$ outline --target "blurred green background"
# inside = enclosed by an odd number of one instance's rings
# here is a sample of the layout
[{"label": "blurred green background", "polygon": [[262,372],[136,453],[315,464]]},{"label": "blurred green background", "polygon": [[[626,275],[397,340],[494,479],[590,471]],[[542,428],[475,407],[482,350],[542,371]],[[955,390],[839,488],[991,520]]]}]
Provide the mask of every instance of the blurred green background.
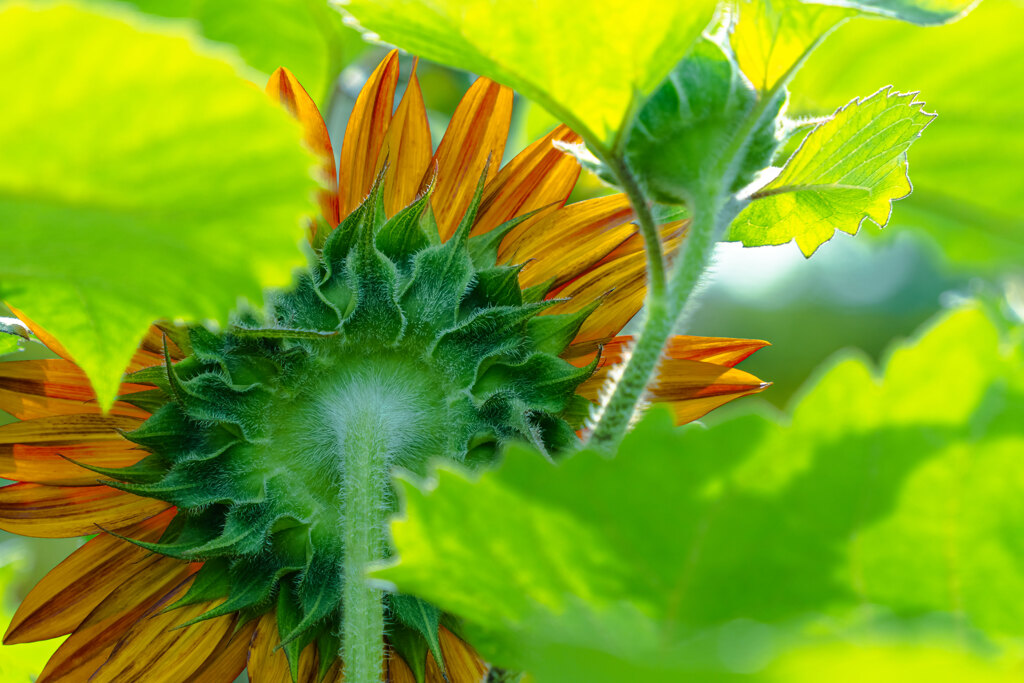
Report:
[{"label": "blurred green background", "polygon": [[[1024,319],[1024,179],[1019,165],[1024,156],[1024,4],[1013,0],[986,0],[972,15],[950,26],[926,29],[898,23],[862,20],[831,37],[794,84],[790,114],[821,115],[850,100],[892,83],[899,90],[916,90],[939,117],[910,152],[910,171],[916,195],[895,205],[891,224],[883,230],[867,223],[856,237],[839,233],[808,261],[793,244],[745,250],[736,244],[721,244],[697,303],[687,314],[684,333],[766,339],[773,344],[744,363],[743,368],[774,384],[754,399],[783,409],[820,364],[841,349],[856,348],[876,360],[892,345],[941,311],[968,299],[978,299],[1009,324]],[[301,27],[292,27],[303,67],[320,75],[341,68],[339,77],[308,85],[322,103],[337,154],[350,109],[361,85],[386,50],[362,44],[352,31],[331,20],[329,31],[318,33],[315,46],[304,45]],[[0,533],[0,586],[4,599],[0,614],[5,620],[30,587],[79,543],[73,540],[33,540]],[[472,80],[470,75],[421,61],[418,73],[428,106],[435,146],[460,97]],[[519,98],[505,160],[545,132],[555,123],[540,109]],[[55,644],[11,646],[0,651],[0,681],[18,680],[36,670]],[[243,40],[232,38],[250,64],[264,72],[271,69],[281,51],[248,48]],[[577,199],[610,192],[595,179],[584,175],[577,190]],[[207,36],[217,41],[237,34],[213,21],[204,25]],[[184,17],[187,11],[166,12],[169,3],[137,3],[145,9]],[[43,350],[30,348],[2,357],[7,360],[41,357]],[[708,418],[718,422],[743,406],[732,405]],[[268,26],[269,16],[252,20],[258,30]],[[259,32],[253,29],[249,42],[259,47]],[[403,80],[412,61],[404,61]]]}]

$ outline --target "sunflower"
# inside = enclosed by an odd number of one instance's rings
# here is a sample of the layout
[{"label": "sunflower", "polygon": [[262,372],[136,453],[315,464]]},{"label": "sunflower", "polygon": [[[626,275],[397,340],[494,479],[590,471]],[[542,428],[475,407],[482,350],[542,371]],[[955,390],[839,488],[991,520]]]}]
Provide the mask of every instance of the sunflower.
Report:
[{"label": "sunflower", "polygon": [[[514,101],[511,90],[481,77],[469,88],[435,151],[414,64],[403,98],[393,107],[400,62],[394,51],[375,69],[355,102],[336,170],[331,140],[315,104],[288,70],[278,69],[266,90],[301,122],[307,144],[322,157],[321,216],[310,222],[311,265],[291,291],[269,293],[266,312],[240,311],[223,331],[155,324],[137,350],[112,410],[101,413],[86,377],[57,341],[18,310],[14,311],[60,359],[0,362],[0,407],[21,421],[0,427],[0,477],[16,481],[0,489],[0,529],[37,538],[93,536],[38,583],[18,608],[3,642],[21,643],[69,635],[40,674],[39,681],[167,681],[230,682],[246,668],[255,682],[341,681],[342,608],[351,599],[337,569],[353,556],[385,557],[385,518],[394,507],[387,478],[396,466],[422,477],[430,460],[449,459],[471,467],[486,466],[509,439],[527,440],[553,458],[573,447],[602,390],[628,351],[629,337],[616,336],[642,305],[645,292],[644,254],[628,201],[619,194],[566,205],[581,168],[553,144],[580,140],[562,125],[501,166]],[[459,623],[410,596],[381,596],[387,619],[385,676],[390,681],[479,682],[489,667],[459,636]],[[748,340],[679,336],[672,340],[649,398],[671,404],[680,424],[766,385],[734,366],[766,343]],[[360,502],[348,480],[359,475],[381,480],[376,520],[364,545],[339,532]],[[661,227],[670,255],[686,237],[685,221]],[[361,444],[372,441],[381,462],[360,461]]]}]

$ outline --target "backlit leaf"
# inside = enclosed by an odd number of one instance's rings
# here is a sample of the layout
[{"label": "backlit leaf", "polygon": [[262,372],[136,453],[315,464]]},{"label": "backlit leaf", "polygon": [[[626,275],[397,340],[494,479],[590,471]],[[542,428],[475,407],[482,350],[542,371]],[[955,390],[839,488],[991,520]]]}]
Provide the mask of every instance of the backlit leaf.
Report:
[{"label": "backlit leaf", "polygon": [[713,0],[691,0],[687,2],[624,3],[617,0],[545,0],[541,2],[509,2],[505,0],[345,0],[337,3],[366,29],[390,43],[428,59],[490,77],[535,100],[587,139],[587,143],[610,148],[640,99],[650,94],[681,58],[711,20],[716,4]]},{"label": "backlit leaf", "polygon": [[[375,574],[466,619],[482,636],[476,641],[488,652],[551,674],[546,680],[671,680],[655,672],[700,671],[714,676],[762,671],[768,681],[820,680],[802,657],[852,626],[861,637],[891,633],[927,616],[957,647],[970,648],[1024,634],[1024,607],[1016,598],[1024,588],[1019,566],[1024,557],[1024,503],[1018,493],[1024,485],[1024,351],[1019,334],[1008,344],[981,311],[966,309],[948,315],[919,339],[894,351],[880,380],[861,358],[838,359],[796,405],[789,423],[752,412],[714,426],[674,429],[668,416],[654,411],[632,431],[613,460],[585,449],[555,467],[524,447],[510,449],[503,463],[475,480],[454,471],[440,470],[435,488],[424,491],[404,483],[405,517],[391,525],[399,561]],[[854,651],[827,663],[845,680],[928,680],[853,676],[898,658],[883,650],[859,658]],[[910,649],[902,673],[941,670],[941,662],[970,671],[974,665],[947,646],[944,651]],[[565,676],[574,666],[596,678]],[[883,615],[864,618],[871,604]]]},{"label": "backlit leaf", "polygon": [[892,201],[906,197],[912,188],[907,171],[906,151],[935,116],[924,112],[914,93],[900,94],[885,88],[862,101],[856,99],[813,130],[775,178],[752,195],[752,200],[730,227],[729,239],[743,242],[745,246],[775,245],[795,241],[805,255],[809,256],[837,230],[855,234],[865,218],[884,227],[889,219]]},{"label": "backlit leaf", "polygon": [[817,0],[825,4],[832,4],[854,8],[862,12],[901,20],[920,25],[935,25],[950,22],[962,16],[981,0]]},{"label": "backlit leaf", "polygon": [[109,405],[117,391],[120,376],[150,322],[157,318],[224,319],[242,296],[259,303],[264,287],[288,285],[293,268],[301,265],[302,216],[312,213],[312,155],[303,148],[298,125],[241,76],[227,53],[212,53],[181,24],[162,32],[135,27],[129,14],[106,14],[65,5],[36,10],[19,5],[0,10],[0,59],[9,93],[0,116],[0,295],[56,337],[90,377],[102,404]]}]

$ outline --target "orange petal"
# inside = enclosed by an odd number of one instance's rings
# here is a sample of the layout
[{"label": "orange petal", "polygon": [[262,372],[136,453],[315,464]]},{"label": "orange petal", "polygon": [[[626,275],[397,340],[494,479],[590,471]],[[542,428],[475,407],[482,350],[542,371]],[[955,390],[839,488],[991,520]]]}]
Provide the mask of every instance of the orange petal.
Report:
[{"label": "orange petal", "polygon": [[527,263],[520,276],[520,286],[527,287],[554,280],[556,286],[572,280],[593,267],[636,233],[637,227],[629,222],[633,217],[632,208],[624,195],[618,194],[574,203],[542,218],[528,230],[504,239],[499,252],[499,263]]},{"label": "orange petal", "polygon": [[132,495],[107,486],[89,486],[75,487],[49,486],[30,483],[15,483],[0,488],[0,529],[21,535],[46,538],[74,537],[98,533],[101,527],[116,530],[152,517],[170,507],[166,502]]},{"label": "orange petal", "polygon": [[318,195],[323,217],[333,229],[339,222],[338,180],[335,165],[335,159],[327,128],[315,103],[292,73],[284,67],[277,69],[272,75],[266,87],[266,92],[299,121],[304,132],[304,140],[309,147],[321,160],[320,181],[325,188]]},{"label": "orange petal", "polygon": [[[471,647],[446,628],[440,627],[439,637],[442,653],[447,669],[447,683],[477,683],[482,680],[488,669],[487,665]],[[446,683],[432,656],[428,656],[426,683]]]},{"label": "orange petal", "polygon": [[[87,377],[74,363],[63,360],[32,360],[28,361],[11,361],[0,363],[0,408],[22,420],[27,420],[46,416],[85,413],[100,414],[93,390]],[[149,416],[148,412],[122,402],[116,402],[109,413],[116,415],[129,415],[144,419]],[[123,395],[153,388],[148,386],[133,384],[122,384],[120,390]]]},{"label": "orange petal", "polygon": [[387,683],[416,683],[416,679],[409,666],[393,649],[389,649],[387,661],[388,670],[387,679]]},{"label": "orange petal", "polygon": [[399,74],[398,50],[392,50],[373,72],[358,96],[346,128],[341,155],[339,184],[341,203],[341,217],[343,218],[360,205],[369,192],[376,178],[375,171],[387,130],[392,120],[393,100]]},{"label": "orange petal", "polygon": [[[485,233],[513,218],[549,206],[553,210],[563,207],[578,179],[581,169],[577,160],[554,147],[555,140],[570,143],[579,142],[581,138],[567,127],[561,124],[546,136],[527,147],[511,161],[487,184],[472,234]],[[518,235],[524,234],[543,217],[538,215],[521,223],[506,236],[505,240],[514,241]]]},{"label": "orange petal", "polygon": [[[640,309],[646,295],[646,262],[641,235],[636,234],[611,252],[588,271],[549,294],[548,298],[570,298],[567,302],[552,307],[544,313],[551,314],[575,312],[597,299],[603,297],[601,304],[584,322],[567,355],[575,355],[596,350],[597,346],[608,341],[621,330]],[[677,251],[684,235],[684,223],[676,222],[661,226],[660,230],[667,254],[671,258]]]},{"label": "orange petal", "polygon": [[180,624],[199,616],[213,607],[214,603],[202,603],[167,611],[162,610],[184,595],[192,583],[191,577],[170,590],[139,619],[132,626],[117,643],[108,659],[89,680],[93,683],[110,683],[152,680],[156,674],[163,681],[189,681],[224,637],[230,634],[237,617],[230,615],[204,620],[183,628],[174,628]]},{"label": "orange petal", "polygon": [[[170,560],[168,566],[172,569],[161,580],[132,586],[133,592],[126,604],[126,608],[110,618],[91,624],[87,622],[68,637],[49,660],[36,683],[47,683],[87,681],[96,669],[105,662],[117,642],[151,606],[155,604],[170,590],[197,571],[196,566]],[[112,598],[108,597],[97,610]]]},{"label": "orange petal", "polygon": [[387,169],[384,181],[384,200],[386,214],[390,217],[414,201],[421,188],[421,181],[430,161],[432,153],[432,140],[424,102],[416,72],[418,58],[413,63],[412,73],[404,95],[385,134],[374,172],[375,178],[387,163]]},{"label": "orange petal", "polygon": [[[275,615],[271,612],[264,615],[260,618],[249,648],[247,666],[251,683],[288,683],[292,682],[288,661],[283,649],[276,649],[280,642],[280,637]],[[310,643],[300,654],[298,683],[315,683],[317,671],[316,643]]]},{"label": "orange petal", "polygon": [[[121,584],[141,569],[140,563],[152,556],[149,551],[103,532],[71,554],[35,585],[19,606],[4,637],[4,644],[24,643],[52,638],[70,633],[83,623],[86,617]],[[133,538],[144,541],[154,541],[158,539],[174,515],[172,510],[132,527],[125,532]]]},{"label": "orange petal", "polygon": [[454,113],[423,180],[424,188],[434,179],[433,207],[442,239],[446,240],[451,236],[470,204],[480,177],[486,167],[488,178],[493,178],[500,166],[511,120],[513,91],[486,78],[479,78],[465,94]]},{"label": "orange petal", "polygon": [[118,434],[117,429],[133,429],[141,423],[141,419],[124,416],[108,416],[80,414],[45,417],[0,426],[0,477],[17,481],[69,486],[94,486],[99,478],[96,473],[72,463],[68,459],[99,467],[121,467],[133,464],[147,454]]},{"label": "orange petal", "polygon": [[246,667],[247,654],[256,626],[256,621],[251,621],[237,631],[227,636],[215,647],[214,651],[192,677],[189,683],[230,683],[236,679]]},{"label": "orange petal", "polygon": [[[727,367],[733,367],[757,351],[770,345],[768,341],[747,339],[677,335],[670,339],[665,350],[666,357],[675,359],[701,361]],[[599,363],[599,367],[616,364],[622,361],[624,349],[634,338],[630,336],[620,336],[613,339],[603,346]],[[593,359],[592,355],[572,359],[572,363],[583,366]]]},{"label": "orange petal", "polygon": [[72,360],[70,355],[63,346],[51,335],[44,329],[35,323],[23,312],[13,306],[7,302],[4,303],[24,325],[28,327],[35,336],[50,350],[66,360]]}]

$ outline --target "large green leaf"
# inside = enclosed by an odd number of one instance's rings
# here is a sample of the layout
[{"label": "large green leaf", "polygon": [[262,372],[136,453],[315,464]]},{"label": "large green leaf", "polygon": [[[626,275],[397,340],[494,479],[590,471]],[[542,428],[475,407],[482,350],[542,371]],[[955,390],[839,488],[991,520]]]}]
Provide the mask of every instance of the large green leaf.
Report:
[{"label": "large green leaf", "polygon": [[[1024,354],[1019,333],[1008,346],[984,314],[968,308],[947,316],[917,341],[894,351],[881,379],[859,358],[839,359],[795,406],[790,423],[752,413],[714,426],[674,429],[668,416],[654,412],[629,435],[612,461],[586,449],[555,467],[524,447],[510,449],[501,465],[473,480],[456,471],[440,470],[435,488],[424,491],[404,482],[405,517],[391,526],[399,562],[375,574],[466,619],[487,634],[480,646],[523,663],[540,652],[604,653],[607,670],[630,671],[644,660],[644,671],[729,668],[728,662],[702,659],[701,637],[740,625],[822,634],[853,618],[871,603],[902,619],[946,611],[962,644],[981,637],[975,629],[1013,636],[1024,636],[1024,606],[1016,597],[1024,588],[1019,566],[1024,559],[1024,462]],[[829,615],[809,630],[797,628],[813,614]],[[766,659],[786,649],[783,636]]]},{"label": "large green leaf", "polygon": [[908,196],[912,188],[908,175],[906,152],[935,116],[922,111],[923,103],[916,100],[916,93],[900,94],[885,88],[862,101],[856,99],[812,131],[774,179],[752,195],[752,200],[730,227],[729,239],[741,241],[747,246],[778,245],[794,240],[807,257],[832,236],[836,229],[855,235],[864,219],[869,219],[884,227],[888,222],[893,201]]},{"label": "large green leaf", "polygon": [[711,19],[717,2],[713,1],[623,3],[617,0],[546,0],[542,2],[509,2],[505,0],[345,0],[337,3],[364,27],[386,41],[428,59],[488,76],[535,100],[586,138],[589,145],[610,147],[642,98],[650,94],[683,56]]},{"label": "large green leaf", "polygon": [[358,32],[344,26],[340,15],[329,7],[326,0],[180,0],[173,2],[166,0],[120,0],[145,12],[166,17],[186,17],[196,20],[203,35],[208,39],[233,44],[247,63],[268,75],[281,65],[289,68],[312,95],[326,102],[330,86],[345,64],[360,52],[365,44]]},{"label": "large green leaf", "polygon": [[897,234],[907,227],[924,231],[938,242],[949,260],[975,269],[994,270],[1018,267],[1024,260],[1024,175],[1020,171],[1020,161],[1024,156],[1024,45],[1016,28],[1024,24],[1024,6],[1011,0],[985,0],[966,18],[948,26],[923,28],[897,22],[852,21],[830,37],[793,81],[793,112],[818,115],[833,110],[858,92],[870,92],[885,82],[905,84],[926,94],[929,107],[940,114],[921,143],[915,146],[912,173],[915,193],[900,205],[886,234]]},{"label": "large green leaf", "polygon": [[0,295],[54,335],[90,377],[102,403],[108,405],[116,393],[121,374],[151,321],[160,317],[223,320],[242,296],[259,303],[264,287],[288,285],[293,269],[301,264],[302,215],[313,213],[312,155],[303,148],[299,127],[258,89],[239,77],[236,66],[201,47],[199,39],[181,26],[165,32],[137,28],[131,20],[65,5],[41,9],[13,6],[0,11],[0,62],[6,74],[7,97],[0,118]]}]

